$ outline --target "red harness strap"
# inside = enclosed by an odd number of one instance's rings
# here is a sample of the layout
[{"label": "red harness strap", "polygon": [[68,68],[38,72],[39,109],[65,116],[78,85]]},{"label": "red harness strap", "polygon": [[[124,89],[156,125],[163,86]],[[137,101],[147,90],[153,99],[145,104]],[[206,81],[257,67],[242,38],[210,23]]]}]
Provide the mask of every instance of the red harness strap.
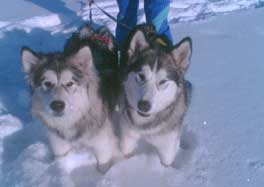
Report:
[{"label": "red harness strap", "polygon": [[101,42],[107,46],[108,46],[108,45],[110,42],[110,38],[105,36],[102,36],[98,34],[94,34],[90,36],[89,35],[88,39],[97,41]]}]

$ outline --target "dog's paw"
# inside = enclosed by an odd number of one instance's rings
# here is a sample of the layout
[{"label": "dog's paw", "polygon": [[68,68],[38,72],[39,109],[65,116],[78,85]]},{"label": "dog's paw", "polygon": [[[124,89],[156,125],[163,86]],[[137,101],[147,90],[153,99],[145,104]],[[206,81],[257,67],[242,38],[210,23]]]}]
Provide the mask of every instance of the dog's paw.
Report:
[{"label": "dog's paw", "polygon": [[169,162],[167,161],[168,162],[161,160],[160,161],[161,165],[167,168],[172,167],[174,167],[174,160]]},{"label": "dog's paw", "polygon": [[135,156],[135,152],[130,152],[132,153],[124,154],[124,158],[128,159],[134,156]]},{"label": "dog's paw", "polygon": [[175,160],[176,154],[178,151],[172,151],[170,152],[160,152],[159,155],[160,160],[161,164],[165,167],[168,167],[172,166]]},{"label": "dog's paw", "polygon": [[193,150],[188,147],[186,148],[181,148],[178,153],[177,152],[176,158],[173,163],[172,166],[173,168],[177,169],[181,169],[185,167],[191,162],[193,153]]},{"label": "dog's paw", "polygon": [[97,164],[97,168],[100,173],[105,174],[112,166],[114,162],[113,161],[112,159],[111,161],[110,161],[106,163],[101,164]]},{"label": "dog's paw", "polygon": [[121,149],[121,153],[124,158],[129,158],[135,155],[135,149],[133,145],[133,147],[125,146],[121,146],[120,151]]}]

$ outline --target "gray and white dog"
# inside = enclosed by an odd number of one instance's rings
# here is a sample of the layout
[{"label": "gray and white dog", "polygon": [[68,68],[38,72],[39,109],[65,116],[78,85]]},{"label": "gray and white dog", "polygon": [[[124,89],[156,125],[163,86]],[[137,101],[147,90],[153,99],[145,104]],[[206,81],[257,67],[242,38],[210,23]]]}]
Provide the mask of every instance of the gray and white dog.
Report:
[{"label": "gray and white dog", "polygon": [[[101,172],[107,170],[110,166],[112,161],[118,154],[118,142],[114,132],[112,121],[112,110],[113,100],[109,101],[112,97],[114,91],[108,90],[116,87],[108,84],[114,83],[115,68],[111,69],[112,73],[108,69],[105,74],[101,72],[111,66],[116,67],[116,52],[113,48],[114,44],[101,46],[99,31],[94,36],[91,27],[85,26],[78,32],[73,34],[66,44],[64,52],[45,53],[37,53],[26,47],[22,48],[22,58],[23,68],[32,91],[31,104],[31,111],[33,115],[42,121],[48,130],[49,138],[51,146],[56,156],[63,156],[73,149],[91,149],[96,156],[98,168]],[[96,67],[104,63],[108,64],[107,68]],[[108,38],[107,42],[113,42],[112,38]]]},{"label": "gray and white dog", "polygon": [[130,38],[122,54],[121,64],[123,64],[122,71],[122,78],[123,96],[121,96],[120,115],[121,140],[120,144],[123,154],[128,156],[132,154],[137,145],[138,141],[142,139],[155,147],[159,155],[162,165],[169,166],[173,164],[177,153],[180,147],[180,140],[184,117],[188,108],[191,94],[191,84],[183,78],[188,67],[192,51],[191,39],[189,37],[185,38],[175,46],[170,46],[163,38],[156,35],[154,30],[151,26],[145,25],[140,25],[130,34]]}]

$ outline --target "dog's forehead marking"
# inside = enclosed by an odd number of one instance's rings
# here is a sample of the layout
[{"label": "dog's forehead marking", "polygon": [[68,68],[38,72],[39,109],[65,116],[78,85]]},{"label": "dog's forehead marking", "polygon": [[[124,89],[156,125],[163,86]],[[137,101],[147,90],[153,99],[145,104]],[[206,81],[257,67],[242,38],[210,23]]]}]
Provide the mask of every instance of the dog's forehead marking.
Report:
[{"label": "dog's forehead marking", "polygon": [[73,73],[69,70],[63,70],[60,75],[59,82],[63,83],[68,81],[72,80],[73,76]]},{"label": "dog's forehead marking", "polygon": [[144,72],[146,77],[149,79],[150,79],[157,73],[158,61],[157,56],[154,61],[153,60],[151,64],[147,64],[142,67],[142,71]]},{"label": "dog's forehead marking", "polygon": [[157,72],[158,66],[158,58],[156,56],[154,63],[153,72]]},{"label": "dog's forehead marking", "polygon": [[152,50],[148,51],[143,57],[144,61],[145,59],[146,64],[148,64],[152,71],[156,68],[156,63],[158,59],[157,58],[157,54]]},{"label": "dog's forehead marking", "polygon": [[61,72],[61,76],[59,76],[63,79],[68,79],[66,78],[71,79],[73,77],[73,73],[69,70],[64,70]]},{"label": "dog's forehead marking", "polygon": [[143,68],[147,69],[147,68],[151,71],[155,72],[156,69],[157,71],[158,64],[157,66],[158,62],[158,58],[157,57],[153,57],[149,59],[146,59],[145,63],[143,63],[143,65],[141,69],[143,70]]},{"label": "dog's forehead marking", "polygon": [[168,74],[166,70],[164,69],[159,69],[157,72],[157,77],[161,79],[167,78],[168,76]]},{"label": "dog's forehead marking", "polygon": [[[157,80],[166,79],[168,78],[168,73],[164,68],[160,69],[157,69],[156,67],[153,69],[152,70],[148,67],[147,69],[146,67],[147,71],[145,71],[147,77],[151,79],[155,78],[153,79]],[[157,66],[156,64],[155,66]]]},{"label": "dog's forehead marking", "polygon": [[142,72],[147,72],[145,73],[151,72],[151,67],[148,65],[144,65],[142,68]]},{"label": "dog's forehead marking", "polygon": [[[146,64],[142,67],[142,72],[144,72],[147,79],[156,80],[158,81],[164,79],[170,79],[170,78],[168,70],[169,65],[168,64],[164,64],[164,55],[160,56],[156,56],[154,60],[153,58],[152,61]],[[166,63],[171,63],[169,62],[168,62]]]},{"label": "dog's forehead marking", "polygon": [[141,72],[143,72],[146,78],[147,79],[151,79],[152,75],[152,70],[150,66],[148,65],[144,65],[141,70]]},{"label": "dog's forehead marking", "polygon": [[43,78],[44,80],[48,80],[51,81],[56,82],[58,78],[56,72],[52,70],[46,70],[43,74]]}]

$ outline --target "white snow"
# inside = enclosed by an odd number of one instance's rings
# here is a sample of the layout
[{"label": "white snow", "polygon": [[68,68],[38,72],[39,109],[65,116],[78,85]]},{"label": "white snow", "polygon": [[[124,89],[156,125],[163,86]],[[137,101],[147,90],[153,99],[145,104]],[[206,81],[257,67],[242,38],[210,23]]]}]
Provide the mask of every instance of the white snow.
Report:
[{"label": "white snow", "polygon": [[37,28],[43,29],[45,30],[49,30],[54,27],[59,26],[61,23],[61,21],[58,15],[54,14],[53,15],[41,16],[36,16],[28,19],[22,20],[18,22],[8,23],[10,22],[0,22],[0,30],[2,26],[7,32],[7,30],[10,31],[10,30],[19,29],[24,30],[29,33],[32,29]]},{"label": "white snow", "polygon": [[0,21],[0,28],[1,28],[6,26],[10,23],[5,21]]},{"label": "white snow", "polygon": [[[2,3],[0,14],[0,153],[0,187],[72,187],[76,186],[81,187],[91,186],[104,187],[143,187],[147,186],[158,187],[162,186],[167,187],[237,187],[262,187],[264,183],[264,153],[262,149],[264,129],[262,117],[264,113],[263,98],[264,93],[263,84],[264,65],[262,59],[264,35],[263,8],[264,0],[176,0],[172,2],[169,19],[175,43],[187,35],[193,38],[193,55],[187,78],[193,83],[194,89],[191,106],[185,120],[186,127],[182,139],[183,150],[178,154],[175,168],[166,168],[161,165],[155,152],[149,147],[144,145],[140,147],[139,154],[117,163],[104,175],[97,172],[95,157],[91,153],[72,152],[66,156],[55,159],[50,149],[46,135],[46,129],[37,121],[31,118],[29,108],[29,101],[30,93],[21,70],[20,53],[20,48],[25,45],[44,52],[60,50],[71,33],[80,26],[83,20],[89,20],[88,7],[82,9],[80,2],[69,0],[47,2],[36,0],[24,1],[10,0],[6,3]],[[107,24],[114,33],[115,23],[93,6],[93,14],[95,22]],[[118,10],[115,0],[108,1],[98,0],[98,5],[115,16]],[[140,1],[139,22],[144,22],[143,5]]]},{"label": "white snow", "polygon": [[25,20],[20,23],[22,27],[26,27],[35,28],[37,27],[40,28],[53,27],[58,25],[61,24],[60,20],[58,16],[58,15],[53,14],[55,15],[52,15],[40,17],[37,16],[30,19]]},{"label": "white snow", "polygon": [[21,129],[22,129],[22,125],[19,119],[15,117],[10,114],[5,114],[7,115],[1,115],[0,118],[0,139],[2,139],[8,136]]}]

